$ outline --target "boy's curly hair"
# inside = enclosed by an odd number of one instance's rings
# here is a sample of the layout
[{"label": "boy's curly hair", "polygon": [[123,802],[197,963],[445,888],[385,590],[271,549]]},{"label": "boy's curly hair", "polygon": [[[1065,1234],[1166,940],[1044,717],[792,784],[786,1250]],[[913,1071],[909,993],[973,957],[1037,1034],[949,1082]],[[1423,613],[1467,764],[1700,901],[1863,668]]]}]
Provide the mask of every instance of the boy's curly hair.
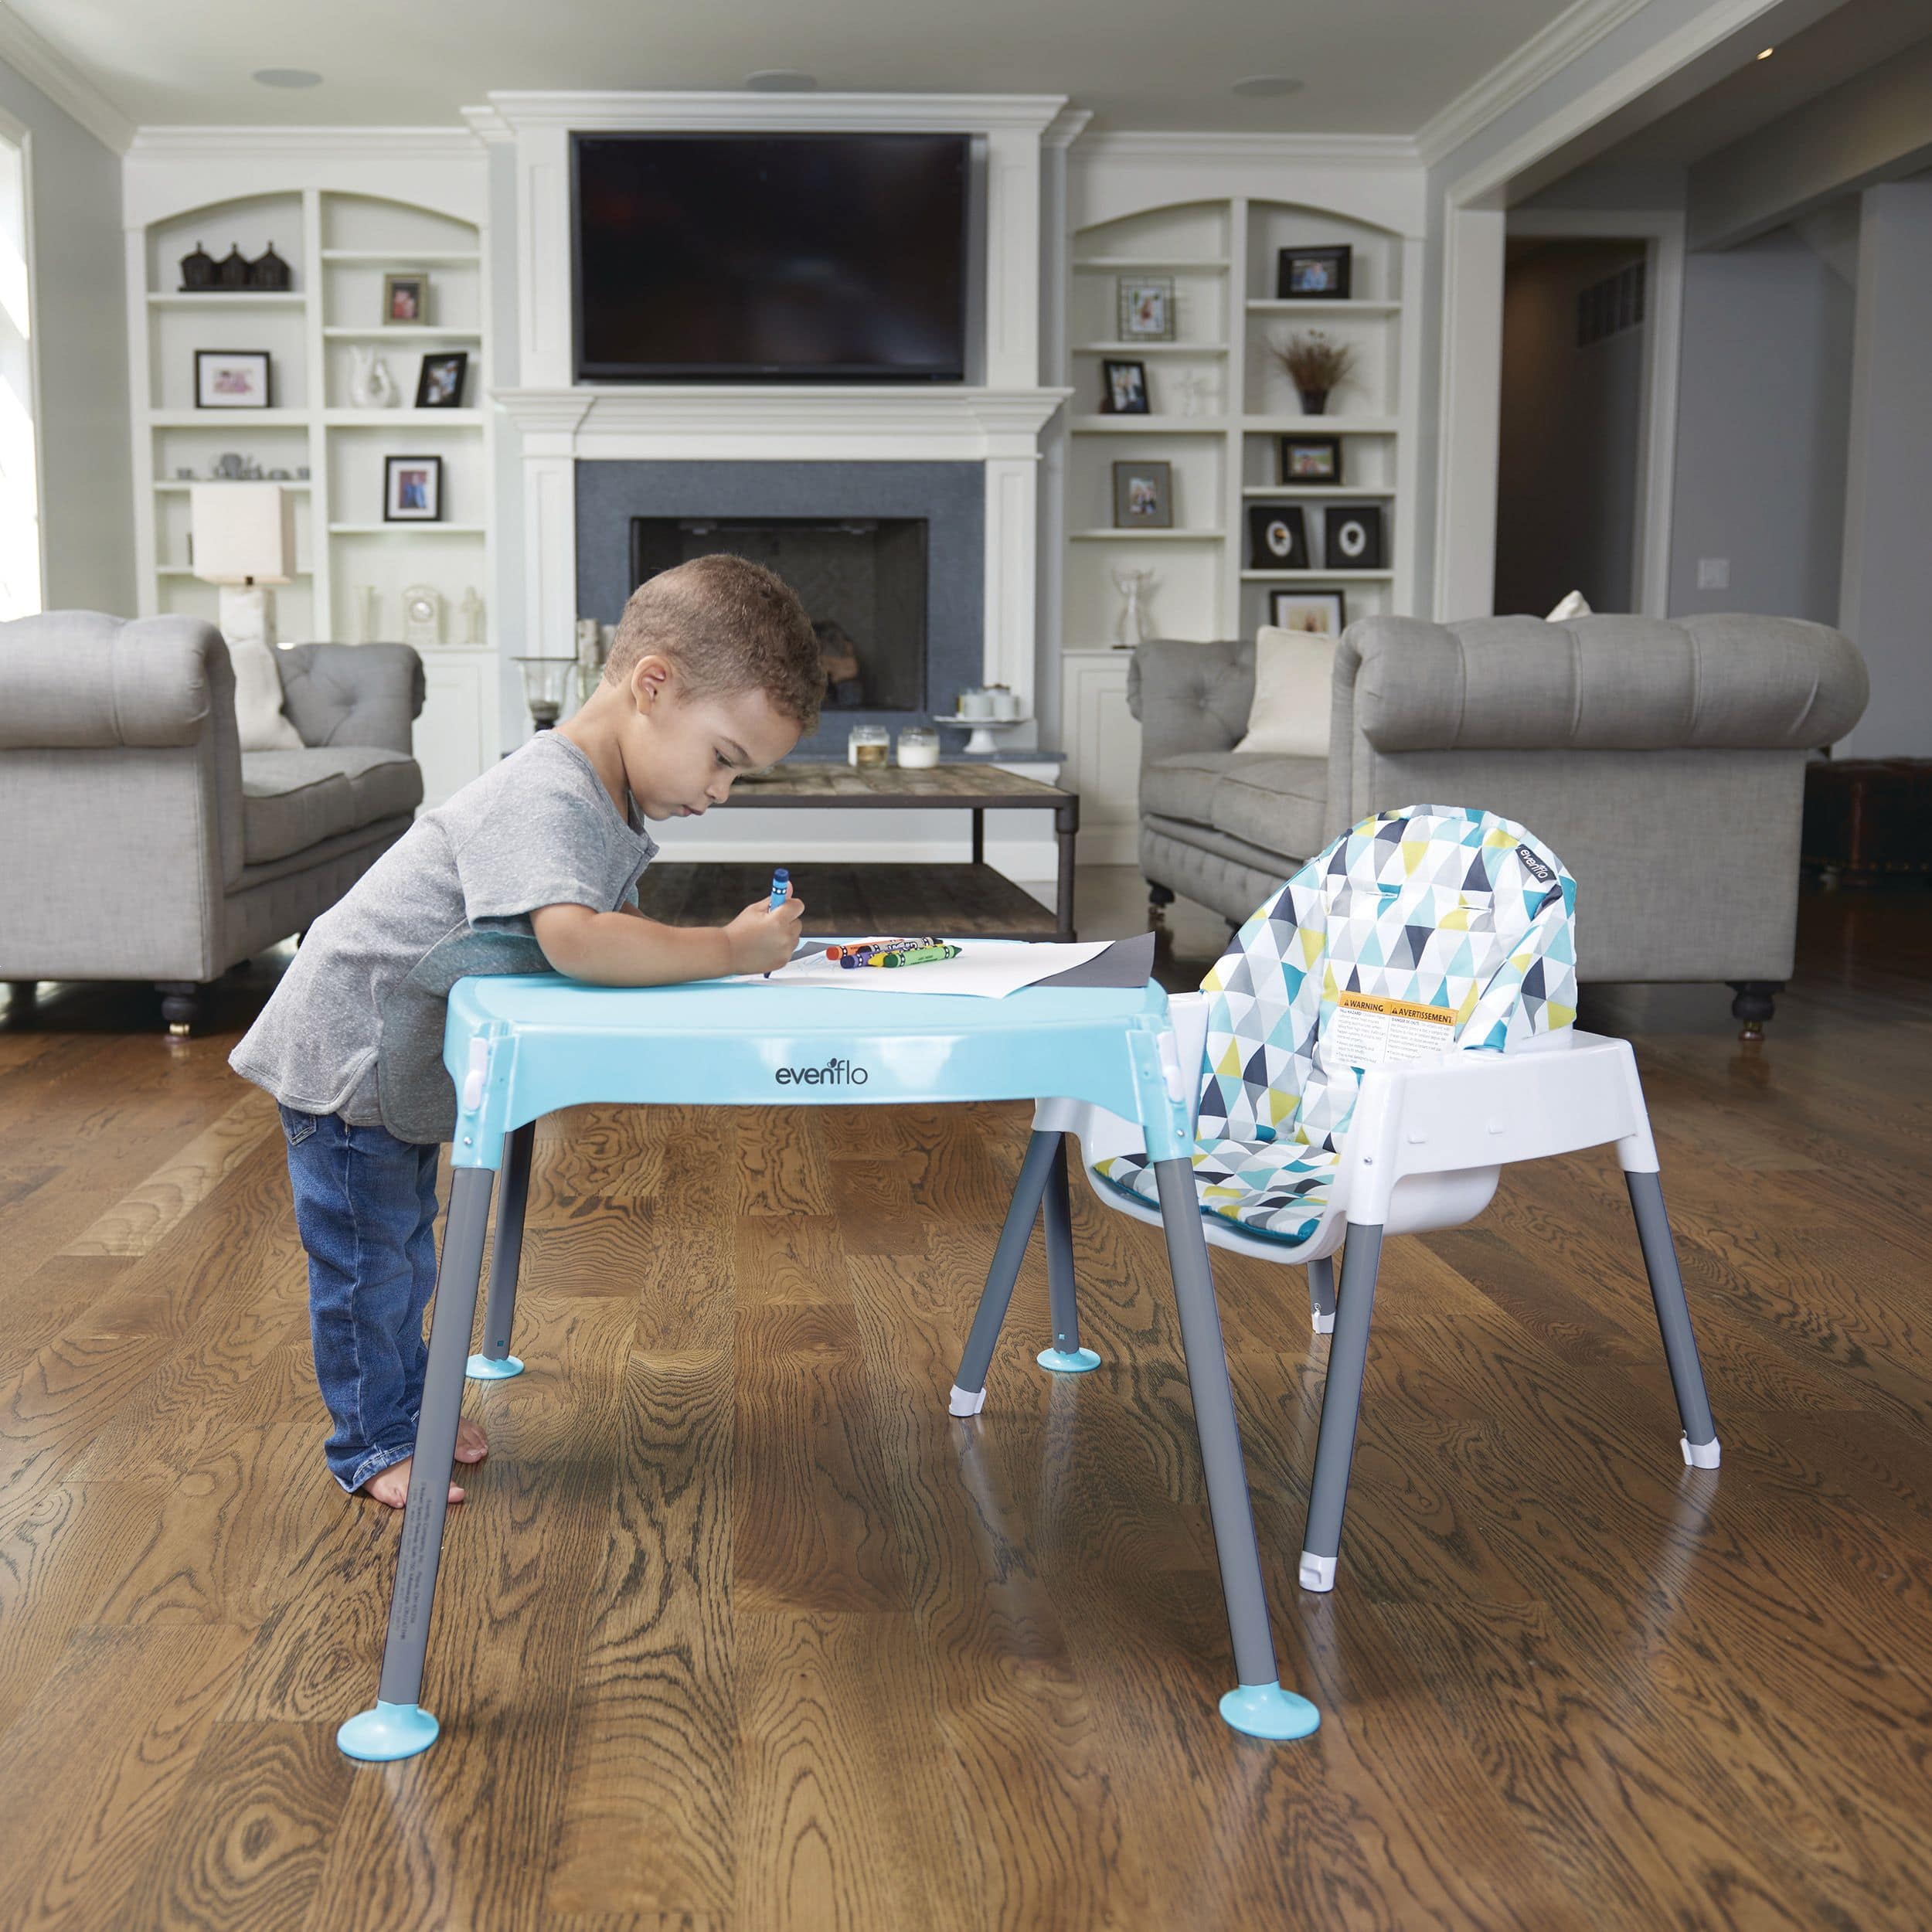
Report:
[{"label": "boy's curly hair", "polygon": [[675,665],[686,698],[755,689],[764,691],[776,710],[808,732],[816,724],[826,685],[819,645],[804,608],[791,588],[769,568],[733,554],[713,554],[693,559],[651,577],[633,592],[624,608],[603,672],[607,682],[625,682],[641,658],[655,651]]}]

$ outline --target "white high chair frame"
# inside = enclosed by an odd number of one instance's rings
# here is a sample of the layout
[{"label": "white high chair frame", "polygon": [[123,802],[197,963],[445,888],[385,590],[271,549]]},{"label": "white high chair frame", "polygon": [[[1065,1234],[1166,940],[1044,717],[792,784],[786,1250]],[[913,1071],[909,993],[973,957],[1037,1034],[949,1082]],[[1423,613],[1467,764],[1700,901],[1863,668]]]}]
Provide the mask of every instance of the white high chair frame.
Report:
[{"label": "white high chair frame", "polygon": [[[1662,1192],[1658,1158],[1633,1052],[1628,1042],[1564,1028],[1508,1051],[1457,1051],[1436,1060],[1366,1070],[1344,1140],[1333,1189],[1315,1233],[1295,1246],[1240,1232],[1219,1215],[1201,1216],[1209,1246],[1308,1268],[1313,1329],[1332,1335],[1299,1579],[1304,1589],[1325,1593],[1334,1587],[1382,1243],[1386,1236],[1446,1230],[1474,1220],[1493,1199],[1502,1166],[1614,1143],[1625,1178],[1682,1427],[1679,1447],[1686,1464],[1716,1470],[1721,1457]],[[1159,1210],[1105,1185],[1090,1169],[1109,1156],[1142,1150],[1134,1125],[1088,1103],[1050,1099],[1035,1106],[1034,1142],[1056,1141],[1055,1158],[1027,1163],[951,1398],[954,1415],[974,1415],[984,1406],[985,1373],[1032,1222],[1044,1198],[1056,1345],[1039,1358],[1046,1367],[1093,1366],[1098,1357],[1054,1359],[1079,1341],[1065,1201],[1065,1136],[1075,1138],[1094,1192],[1107,1207],[1159,1228]],[[1179,1067],[1198,1070],[1206,1048],[1210,995],[1196,992],[1169,998]],[[1333,1256],[1344,1251],[1340,1290],[1335,1287]]]}]

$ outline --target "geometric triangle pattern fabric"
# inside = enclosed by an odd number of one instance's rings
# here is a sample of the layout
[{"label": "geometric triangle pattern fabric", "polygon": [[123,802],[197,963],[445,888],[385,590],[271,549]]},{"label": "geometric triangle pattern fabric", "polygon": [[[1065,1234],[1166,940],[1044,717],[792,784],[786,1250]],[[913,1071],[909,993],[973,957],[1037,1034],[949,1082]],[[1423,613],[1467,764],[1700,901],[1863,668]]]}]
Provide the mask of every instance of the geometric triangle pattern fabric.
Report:
[{"label": "geometric triangle pattern fabric", "polygon": [[[1454,1051],[1501,1051],[1573,1024],[1576,1008],[1575,883],[1559,859],[1521,826],[1478,808],[1419,804],[1367,818],[1308,862],[1243,925],[1201,986],[1210,998],[1192,1158],[1201,1209],[1256,1237],[1294,1245],[1314,1234],[1328,1199],[1362,1072],[1330,1049],[1331,1022],[1343,992],[1354,992],[1445,1009],[1454,1015]],[[1112,1156],[1093,1171],[1116,1189],[1158,1205],[1155,1179],[1144,1154]]]}]

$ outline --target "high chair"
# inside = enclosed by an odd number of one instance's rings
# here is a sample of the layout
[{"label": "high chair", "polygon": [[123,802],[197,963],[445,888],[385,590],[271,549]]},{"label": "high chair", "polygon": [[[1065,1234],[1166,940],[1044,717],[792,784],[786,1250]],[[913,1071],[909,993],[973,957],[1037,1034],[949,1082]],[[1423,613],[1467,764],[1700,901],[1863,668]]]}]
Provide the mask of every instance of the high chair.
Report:
[{"label": "high chair", "polygon": [[[1614,1142],[1624,1174],[1682,1423],[1684,1461],[1716,1469],[1720,1456],[1667,1217],[1641,1083],[1630,1044],[1575,1029],[1574,883],[1557,859],[1520,826],[1473,808],[1417,805],[1366,818],[1309,862],[1242,927],[1198,992],[1169,1000],[1181,1065],[1199,1066],[1192,1160],[1197,1202],[1210,1246],[1308,1267],[1314,1329],[1333,1334],[1299,1578],[1304,1589],[1326,1592],[1334,1583],[1382,1242],[1387,1235],[1452,1228],[1475,1219],[1493,1198],[1502,1165]],[[1108,1206],[1158,1226],[1158,1193],[1135,1129],[1089,1103],[1050,1100],[1035,1107],[1034,1150],[1022,1172],[951,1396],[954,1413],[972,1414],[985,1404],[985,1376],[1030,1225],[1044,1196],[1056,1345],[1039,1359],[1053,1369],[1093,1367],[1099,1357],[1080,1345],[1065,1196],[1063,1136],[1077,1137],[1094,1190]],[[1449,1015],[1447,1025],[1418,1015],[1404,1029],[1412,1040],[1440,1031],[1453,1044],[1404,1061],[1336,1029],[1351,993]],[[1338,1297],[1332,1257],[1343,1253]]]}]

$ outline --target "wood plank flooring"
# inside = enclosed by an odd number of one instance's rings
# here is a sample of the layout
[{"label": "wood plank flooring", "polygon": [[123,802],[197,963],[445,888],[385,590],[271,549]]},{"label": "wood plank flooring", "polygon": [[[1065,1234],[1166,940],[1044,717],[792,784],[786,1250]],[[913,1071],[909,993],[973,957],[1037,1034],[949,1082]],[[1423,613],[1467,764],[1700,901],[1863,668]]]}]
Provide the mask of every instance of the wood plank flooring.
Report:
[{"label": "wood plank flooring", "polygon": [[[1932,1920],[1932,894],[1807,898],[1801,972],[1761,1049],[1740,1047],[1718,988],[1588,992],[1585,1022],[1637,1038],[1725,1456],[1719,1473],[1688,1471],[1619,1176],[1607,1154],[1515,1173],[1475,1226],[1386,1250],[1338,1588],[1315,1598],[1294,1585],[1326,1343],[1308,1336],[1301,1270],[1215,1254],[1284,1675],[1323,1707],[1315,1740],[1274,1747],[1233,1736],[1213,1713],[1232,1677],[1178,1338],[1158,1236],[1075,1193],[1084,1328],[1104,1368],[1056,1382],[1032,1366],[1047,1328],[1043,1262],[1029,1255],[980,1420],[952,1422],[944,1400],[1026,1137],[1023,1107],[569,1114],[539,1130],[517,1347],[530,1372],[470,1397],[493,1446],[451,1521],[424,1698],[446,1726],[430,1754],[390,1768],[351,1766],[332,1733],[373,1693],[397,1524],[329,1482],[276,1115],[223,1064],[283,957],[216,989],[202,1037],[167,1042],[151,991],[66,986],[0,1021],[0,1927],[494,1928],[763,1932],[796,1927],[1925,1927]],[[1138,928],[1131,874],[1081,875],[1083,933]],[[1219,935],[1190,915],[1183,954]]]}]

